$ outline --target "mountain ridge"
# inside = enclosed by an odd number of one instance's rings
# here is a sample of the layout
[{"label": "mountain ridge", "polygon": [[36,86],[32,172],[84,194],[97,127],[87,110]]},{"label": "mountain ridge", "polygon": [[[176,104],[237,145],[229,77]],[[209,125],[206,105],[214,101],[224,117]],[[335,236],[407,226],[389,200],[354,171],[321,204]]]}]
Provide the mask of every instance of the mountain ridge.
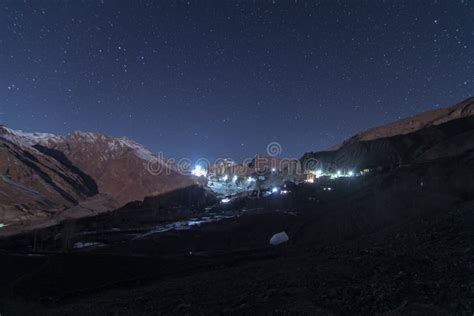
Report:
[{"label": "mountain ridge", "polygon": [[44,154],[32,147],[28,148],[19,146],[0,136],[0,208],[1,212],[0,221],[9,221],[17,219],[25,219],[42,214],[58,212],[78,204],[79,202],[97,194],[97,189],[95,182],[77,169],[48,155]]},{"label": "mountain ridge", "polygon": [[361,141],[367,141],[399,135],[408,134],[427,127],[444,123],[456,119],[468,116],[474,115],[474,96],[462,101],[454,105],[448,107],[421,112],[411,116],[386,124],[367,129],[352,136],[342,143],[333,146],[323,151],[334,151],[340,149],[342,146]]},{"label": "mountain ridge", "polygon": [[[316,152],[306,152],[301,159],[304,165],[310,160],[319,169],[354,169],[359,170],[378,167],[383,168],[392,168],[400,165],[449,157],[460,155],[471,150],[474,145],[472,138],[474,130],[474,97],[453,106],[443,109],[421,113],[409,118],[379,127],[374,130],[370,130],[358,134],[342,144],[338,149]],[[413,129],[413,122],[421,122],[422,127]],[[394,130],[402,131],[398,134],[393,134]]]},{"label": "mountain ridge", "polygon": [[[0,199],[1,204],[9,206],[5,213],[10,220],[16,216],[24,219],[47,213],[54,214],[79,204],[93,196],[100,194],[105,197],[105,204],[118,207],[134,200],[142,200],[146,197],[174,190],[194,183],[190,177],[180,174],[144,146],[126,137],[112,137],[102,133],[84,132],[77,131],[65,136],[46,133],[32,133],[15,130],[0,124],[0,155],[4,156],[0,165],[2,177],[8,179],[0,183],[0,197],[22,188],[24,192],[16,195],[16,199]],[[163,172],[157,175],[149,170],[150,164],[161,164]],[[17,210],[24,201],[29,201],[25,216],[19,214]],[[39,192],[35,198],[27,197],[33,193]],[[96,203],[99,209],[104,209],[100,203]],[[49,188],[45,191],[39,190],[45,186]],[[8,178],[10,173],[15,181]],[[31,174],[32,179],[23,175]],[[13,162],[18,167],[12,168]],[[10,217],[7,213],[16,214]],[[111,202],[112,198],[116,203]]]}]

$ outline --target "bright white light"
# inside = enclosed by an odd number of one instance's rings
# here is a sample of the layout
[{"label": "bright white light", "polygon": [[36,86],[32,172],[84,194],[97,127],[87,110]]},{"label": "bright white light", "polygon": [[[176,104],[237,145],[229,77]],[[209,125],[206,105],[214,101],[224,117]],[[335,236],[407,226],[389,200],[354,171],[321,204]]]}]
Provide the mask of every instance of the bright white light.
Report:
[{"label": "bright white light", "polygon": [[207,176],[207,170],[202,167],[203,166],[197,165],[192,172],[193,175],[199,177],[203,176]]},{"label": "bright white light", "polygon": [[273,173],[274,172],[277,170],[274,168],[271,169]]},{"label": "bright white light", "polygon": [[339,169],[337,172],[337,176],[341,176],[342,173]]},{"label": "bright white light", "polygon": [[222,203],[226,203],[230,202],[230,199],[229,198],[225,198],[221,200]]},{"label": "bright white light", "polygon": [[277,193],[278,192],[278,188],[274,187],[273,189],[272,187],[272,193]]},{"label": "bright white light", "polygon": [[349,178],[350,177],[354,176],[354,172],[353,171],[349,171],[348,176],[349,174]]},{"label": "bright white light", "polygon": [[2,223],[0,223],[0,228],[2,228],[6,226],[8,226]]},{"label": "bright white light", "polygon": [[287,190],[283,190],[282,189],[281,194],[286,194],[290,192]]},{"label": "bright white light", "polygon": [[321,177],[322,173],[323,174],[322,170],[317,170],[316,173],[316,177],[319,177],[317,178]]},{"label": "bright white light", "polygon": [[314,183],[314,179],[310,178],[311,179],[306,179],[305,182],[310,183]]},{"label": "bright white light", "polygon": [[233,182],[236,182],[238,178],[237,175],[234,175],[233,178]]},{"label": "bright white light", "polygon": [[247,182],[251,183],[252,182],[256,180],[251,177],[250,176],[247,180]]},{"label": "bright white light", "polygon": [[226,175],[223,177],[223,181],[227,181],[228,179],[228,175]]},{"label": "bright white light", "polygon": [[330,187],[327,188],[328,191],[332,191],[332,188]]}]

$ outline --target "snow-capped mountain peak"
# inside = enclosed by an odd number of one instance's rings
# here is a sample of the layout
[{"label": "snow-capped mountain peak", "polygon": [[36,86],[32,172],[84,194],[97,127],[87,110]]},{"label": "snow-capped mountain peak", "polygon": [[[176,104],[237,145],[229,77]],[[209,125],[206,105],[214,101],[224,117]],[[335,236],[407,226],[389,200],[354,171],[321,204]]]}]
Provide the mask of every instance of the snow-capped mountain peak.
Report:
[{"label": "snow-capped mountain peak", "polygon": [[[143,145],[125,137],[114,137],[96,132],[84,132],[78,131],[62,136],[46,133],[30,133],[11,129],[0,125],[0,136],[9,141],[25,149],[38,155],[47,154],[47,150],[34,145],[39,145],[63,153],[71,163],[93,178],[97,182],[100,193],[107,193],[121,203],[125,203],[132,200],[140,200],[146,196],[168,191],[195,183],[191,178],[177,172],[173,167],[168,165],[158,156],[154,154]],[[150,164],[158,170],[168,170],[158,174],[149,170]]]},{"label": "snow-capped mountain peak", "polygon": [[0,136],[12,142],[21,147],[31,147],[38,144],[45,146],[59,144],[65,142],[77,141],[87,143],[106,143],[109,153],[112,153],[120,149],[120,151],[129,149],[133,151],[138,158],[147,161],[156,160],[157,156],[155,155],[143,145],[132,140],[127,137],[114,138],[98,132],[88,132],[76,131],[66,136],[51,134],[52,133],[25,132],[21,130],[15,130],[2,125],[0,125]]},{"label": "snow-capped mountain peak", "polygon": [[25,132],[21,130],[15,130],[8,128],[5,126],[0,125],[0,136],[20,146],[32,146],[37,144],[46,145],[51,141],[55,142],[56,141],[60,141],[61,137],[53,134],[47,133],[33,133]]}]

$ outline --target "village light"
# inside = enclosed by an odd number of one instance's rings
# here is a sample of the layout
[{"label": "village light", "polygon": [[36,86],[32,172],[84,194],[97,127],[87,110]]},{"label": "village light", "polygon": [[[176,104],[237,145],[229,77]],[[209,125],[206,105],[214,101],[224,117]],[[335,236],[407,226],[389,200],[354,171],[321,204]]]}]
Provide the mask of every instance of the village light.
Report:
[{"label": "village light", "polygon": [[226,175],[223,177],[223,181],[227,181],[228,179],[228,175]]},{"label": "village light", "polygon": [[354,176],[354,172],[353,171],[349,171],[348,176],[349,174],[349,178],[350,177]]},{"label": "village light", "polygon": [[206,176],[207,174],[207,170],[202,167],[203,166],[198,165],[197,164],[192,172],[193,175],[197,177]]},{"label": "village light", "polygon": [[221,200],[222,203],[226,203],[230,202],[230,199],[229,198],[225,198]]},{"label": "village light", "polygon": [[318,177],[319,178],[322,174],[323,173],[322,170],[317,170],[316,173],[316,177]]},{"label": "village light", "polygon": [[273,189],[272,187],[272,193],[277,193],[278,192],[278,188],[274,187]]},{"label": "village light", "polygon": [[233,178],[233,182],[236,182],[238,178],[237,175],[234,175]]},{"label": "village light", "polygon": [[254,180],[252,177],[248,177],[247,182],[250,183],[254,181]]}]

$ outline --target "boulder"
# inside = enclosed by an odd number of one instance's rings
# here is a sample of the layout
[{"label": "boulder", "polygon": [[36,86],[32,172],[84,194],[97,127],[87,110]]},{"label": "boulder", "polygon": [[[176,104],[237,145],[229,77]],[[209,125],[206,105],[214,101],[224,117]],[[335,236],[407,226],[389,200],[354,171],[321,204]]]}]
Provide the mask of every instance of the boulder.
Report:
[{"label": "boulder", "polygon": [[289,239],[289,238],[285,231],[278,233],[272,236],[272,237],[270,240],[270,244],[274,246],[276,246],[283,243],[287,242]]}]

